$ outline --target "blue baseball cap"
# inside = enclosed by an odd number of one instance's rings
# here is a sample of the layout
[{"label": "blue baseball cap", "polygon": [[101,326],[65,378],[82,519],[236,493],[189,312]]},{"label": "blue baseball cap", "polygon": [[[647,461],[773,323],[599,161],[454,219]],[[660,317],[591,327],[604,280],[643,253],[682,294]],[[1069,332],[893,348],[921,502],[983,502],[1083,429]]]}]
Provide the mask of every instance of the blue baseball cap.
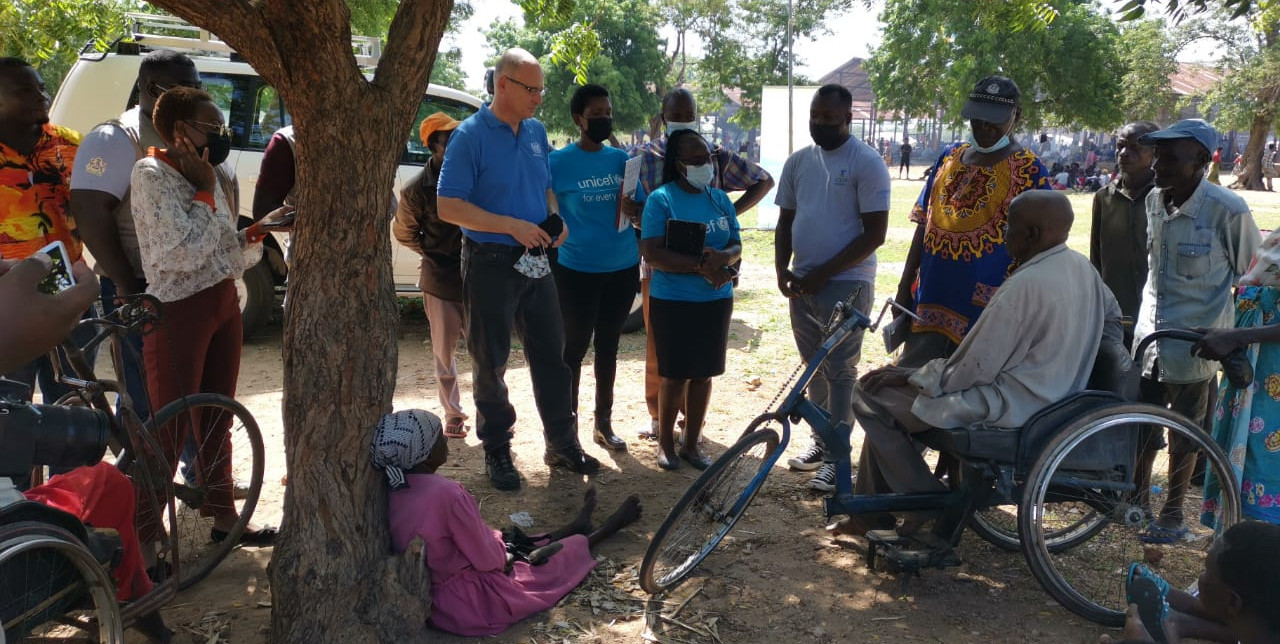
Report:
[{"label": "blue baseball cap", "polygon": [[1158,142],[1189,138],[1195,140],[1203,146],[1207,152],[1212,151],[1218,144],[1219,138],[1215,129],[1205,121],[1201,119],[1187,119],[1178,122],[1164,129],[1149,133],[1140,137],[1138,142],[1142,145],[1154,145]]}]

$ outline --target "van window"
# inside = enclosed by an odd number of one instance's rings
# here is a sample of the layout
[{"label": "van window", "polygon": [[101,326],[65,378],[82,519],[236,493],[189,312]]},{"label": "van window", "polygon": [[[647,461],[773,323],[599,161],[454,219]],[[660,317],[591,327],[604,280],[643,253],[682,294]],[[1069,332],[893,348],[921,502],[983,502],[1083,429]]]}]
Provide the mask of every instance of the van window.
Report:
[{"label": "van window", "polygon": [[401,164],[411,164],[422,165],[429,159],[430,154],[425,144],[420,137],[420,125],[426,117],[436,112],[442,112],[459,121],[465,120],[478,110],[470,105],[453,100],[440,97],[425,96],[419,106],[409,138],[406,144],[406,148],[401,160]]},{"label": "van window", "polygon": [[264,150],[274,132],[291,123],[291,119],[276,91],[257,76],[208,72],[201,72],[201,79],[205,89],[210,94],[221,111],[232,134],[234,149]]}]

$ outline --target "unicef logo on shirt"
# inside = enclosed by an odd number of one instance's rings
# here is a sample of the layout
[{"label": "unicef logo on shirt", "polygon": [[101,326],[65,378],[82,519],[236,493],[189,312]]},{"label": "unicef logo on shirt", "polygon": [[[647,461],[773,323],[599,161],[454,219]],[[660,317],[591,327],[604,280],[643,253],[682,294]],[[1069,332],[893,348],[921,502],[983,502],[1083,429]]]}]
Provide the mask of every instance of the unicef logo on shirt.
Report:
[{"label": "unicef logo on shirt", "polygon": [[536,156],[542,156],[543,153],[541,144],[537,142],[531,142],[531,149],[532,153]]}]

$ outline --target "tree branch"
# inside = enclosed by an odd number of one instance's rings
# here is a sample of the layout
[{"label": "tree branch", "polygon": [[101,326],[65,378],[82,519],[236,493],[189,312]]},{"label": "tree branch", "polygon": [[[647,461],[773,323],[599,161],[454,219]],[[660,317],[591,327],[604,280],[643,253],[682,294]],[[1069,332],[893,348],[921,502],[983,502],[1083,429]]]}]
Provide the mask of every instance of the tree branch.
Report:
[{"label": "tree branch", "polygon": [[389,29],[386,48],[375,73],[374,84],[381,88],[405,85],[420,93],[426,89],[437,51],[453,6],[453,0],[402,0]]}]

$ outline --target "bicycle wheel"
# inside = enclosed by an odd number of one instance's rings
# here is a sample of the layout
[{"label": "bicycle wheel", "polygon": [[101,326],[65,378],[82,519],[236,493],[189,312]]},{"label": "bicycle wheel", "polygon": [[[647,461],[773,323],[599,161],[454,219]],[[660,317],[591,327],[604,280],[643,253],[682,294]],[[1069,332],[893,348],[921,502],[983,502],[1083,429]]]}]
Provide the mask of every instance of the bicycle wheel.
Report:
[{"label": "bicycle wheel", "polygon": [[705,557],[710,554],[741,517],[760,488],[769,470],[780,455],[778,433],[770,429],[762,429],[745,435],[709,467],[684,494],[656,532],[647,549],[640,570],[640,585],[649,593],[657,593],[677,586]]},{"label": "bicycle wheel", "polygon": [[[1152,510],[1159,511],[1168,499],[1167,458],[1156,461],[1149,495],[1134,482],[1138,448],[1152,427],[1163,427],[1206,455],[1206,465],[1220,481],[1235,481],[1226,455],[1198,426],[1179,414],[1151,405],[1125,403],[1102,408],[1073,421],[1048,444],[1029,474],[1019,508],[1019,529],[1024,538],[1021,545],[1034,577],[1062,606],[1087,619],[1108,626],[1122,626],[1127,605],[1123,575],[1132,561],[1152,563],[1173,588],[1190,589],[1200,574],[1207,551],[1216,537],[1239,520],[1239,492],[1235,485],[1225,486],[1221,497],[1207,504],[1198,491],[1189,489],[1182,502],[1182,512],[1189,530],[1185,537],[1160,545],[1145,543],[1139,538],[1150,524]],[[1064,501],[1090,507],[1104,519],[1090,540],[1071,550],[1056,553],[1049,548],[1046,536],[1059,529],[1064,519],[1051,506]],[[1206,527],[1198,520],[1204,507],[1212,508],[1214,527]]]},{"label": "bicycle wheel", "polygon": [[122,624],[115,596],[115,587],[102,565],[74,535],[52,524],[25,521],[0,526],[0,598],[0,621],[3,625],[3,641],[22,642],[29,636],[43,641],[52,638],[68,641],[81,641],[115,644],[123,641]]},{"label": "bicycle wheel", "polygon": [[[178,570],[179,588],[186,589],[208,575],[235,547],[251,518],[260,494],[265,465],[264,447],[259,428],[250,412],[234,400],[218,394],[204,393],[181,398],[164,406],[147,422],[148,430],[159,437],[159,432],[171,432],[181,446],[188,435],[195,438],[196,462],[176,469],[181,470],[173,485],[178,504],[176,520],[167,526],[178,544],[179,562]],[[214,541],[214,504],[231,503],[236,515],[235,525]]]}]

